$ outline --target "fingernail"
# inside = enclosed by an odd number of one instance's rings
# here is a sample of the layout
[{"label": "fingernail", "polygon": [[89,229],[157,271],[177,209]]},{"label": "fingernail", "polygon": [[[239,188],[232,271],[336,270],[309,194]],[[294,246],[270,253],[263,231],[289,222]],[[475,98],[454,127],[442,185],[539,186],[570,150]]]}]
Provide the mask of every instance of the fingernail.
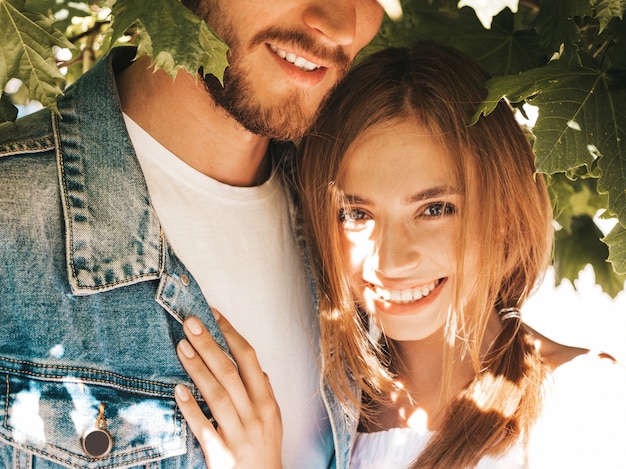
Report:
[{"label": "fingernail", "polygon": [[199,335],[202,333],[203,327],[201,323],[197,318],[193,317],[187,319],[186,323],[188,328],[191,333],[195,335]]},{"label": "fingernail", "polygon": [[179,342],[179,348],[183,355],[188,358],[193,358],[195,355],[195,351],[192,346],[191,346],[187,340],[184,339]]},{"label": "fingernail", "polygon": [[179,400],[183,402],[185,402],[189,400],[191,396],[188,390],[184,385],[178,384],[175,388],[175,393]]},{"label": "fingernail", "polygon": [[216,321],[220,321],[219,320],[221,316],[220,312],[216,309],[214,308],[210,309],[212,310],[214,317]]}]

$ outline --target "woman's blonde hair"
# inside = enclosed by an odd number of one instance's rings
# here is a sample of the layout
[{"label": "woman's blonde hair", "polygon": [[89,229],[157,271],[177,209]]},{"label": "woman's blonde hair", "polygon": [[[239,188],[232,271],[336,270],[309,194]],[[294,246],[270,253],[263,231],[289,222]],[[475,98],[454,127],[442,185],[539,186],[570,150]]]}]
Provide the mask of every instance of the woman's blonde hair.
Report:
[{"label": "woman's blonde hair", "polygon": [[[507,102],[500,102],[494,112],[471,126],[467,125],[486,95],[484,74],[475,63],[454,49],[424,42],[411,48],[388,48],[370,56],[355,66],[329,99],[309,135],[301,141],[297,169],[308,245],[318,284],[322,339],[323,374],[326,381],[348,413],[362,402],[380,402],[394,389],[393,370],[389,362],[389,351],[368,334],[368,319],[357,308],[342,266],[338,213],[341,207],[340,182],[343,158],[354,139],[371,126],[404,118],[416,119],[439,140],[452,159],[459,185],[467,200],[469,176],[478,196],[480,220],[470,220],[465,209],[460,217],[460,251],[470,224],[480,223],[480,238],[471,242],[477,244],[480,275],[473,285],[471,298],[457,301],[446,326],[448,339],[461,343],[474,365],[475,379],[459,394],[450,398],[428,446],[412,467],[466,467],[475,465],[485,454],[498,454],[510,446],[520,435],[525,435],[540,411],[543,367],[530,330],[517,318],[504,321],[502,329],[486,354],[480,352],[489,317],[502,308],[519,308],[541,277],[549,261],[552,239],[550,203],[543,178],[536,172],[529,137],[518,125]],[[443,369],[444,383],[449,379],[451,355],[448,349]],[[368,408],[361,408],[362,418],[370,416]],[[463,290],[456,284],[457,295]]]}]

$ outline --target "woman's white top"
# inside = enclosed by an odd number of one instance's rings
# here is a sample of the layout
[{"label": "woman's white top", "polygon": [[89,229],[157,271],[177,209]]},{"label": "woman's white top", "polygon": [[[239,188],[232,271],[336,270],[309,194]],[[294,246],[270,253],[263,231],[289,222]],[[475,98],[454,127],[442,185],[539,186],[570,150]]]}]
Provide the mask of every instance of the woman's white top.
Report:
[{"label": "woman's white top", "polygon": [[[519,442],[498,458],[484,457],[476,467],[480,469],[516,469],[520,468],[543,469],[565,468],[570,469],[626,469],[626,368],[608,358],[604,358],[599,354],[590,352],[579,356],[560,366],[548,377],[544,385],[545,397],[543,414],[531,431],[528,449]],[[426,446],[433,433],[411,428],[393,428],[386,431],[358,434],[352,454],[351,469],[407,469]]]}]

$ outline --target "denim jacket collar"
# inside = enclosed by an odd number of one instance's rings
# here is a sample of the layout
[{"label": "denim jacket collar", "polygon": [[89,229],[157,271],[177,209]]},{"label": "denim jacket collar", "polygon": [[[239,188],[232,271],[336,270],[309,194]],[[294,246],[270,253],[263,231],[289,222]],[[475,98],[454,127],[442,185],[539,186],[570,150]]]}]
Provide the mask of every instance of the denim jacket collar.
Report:
[{"label": "denim jacket collar", "polygon": [[128,64],[134,55],[134,48],[115,49],[107,59],[101,61],[66,93],[59,101],[60,116],[53,116],[53,128],[66,231],[67,268],[70,285],[75,294],[84,295],[161,277],[165,261],[164,239],[159,222],[151,205],[145,181],[125,126],[114,76],[114,66]]}]

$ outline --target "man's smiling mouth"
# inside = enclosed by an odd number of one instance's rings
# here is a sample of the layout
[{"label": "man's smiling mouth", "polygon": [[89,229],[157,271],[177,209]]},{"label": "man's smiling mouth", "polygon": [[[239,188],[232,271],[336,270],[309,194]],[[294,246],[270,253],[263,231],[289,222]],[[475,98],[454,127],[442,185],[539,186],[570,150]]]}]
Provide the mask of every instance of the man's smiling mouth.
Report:
[{"label": "man's smiling mouth", "polygon": [[277,55],[286,61],[292,64],[302,70],[306,72],[310,72],[315,71],[323,67],[322,66],[311,62],[306,59],[295,54],[278,48],[272,44],[268,44],[269,48]]}]

